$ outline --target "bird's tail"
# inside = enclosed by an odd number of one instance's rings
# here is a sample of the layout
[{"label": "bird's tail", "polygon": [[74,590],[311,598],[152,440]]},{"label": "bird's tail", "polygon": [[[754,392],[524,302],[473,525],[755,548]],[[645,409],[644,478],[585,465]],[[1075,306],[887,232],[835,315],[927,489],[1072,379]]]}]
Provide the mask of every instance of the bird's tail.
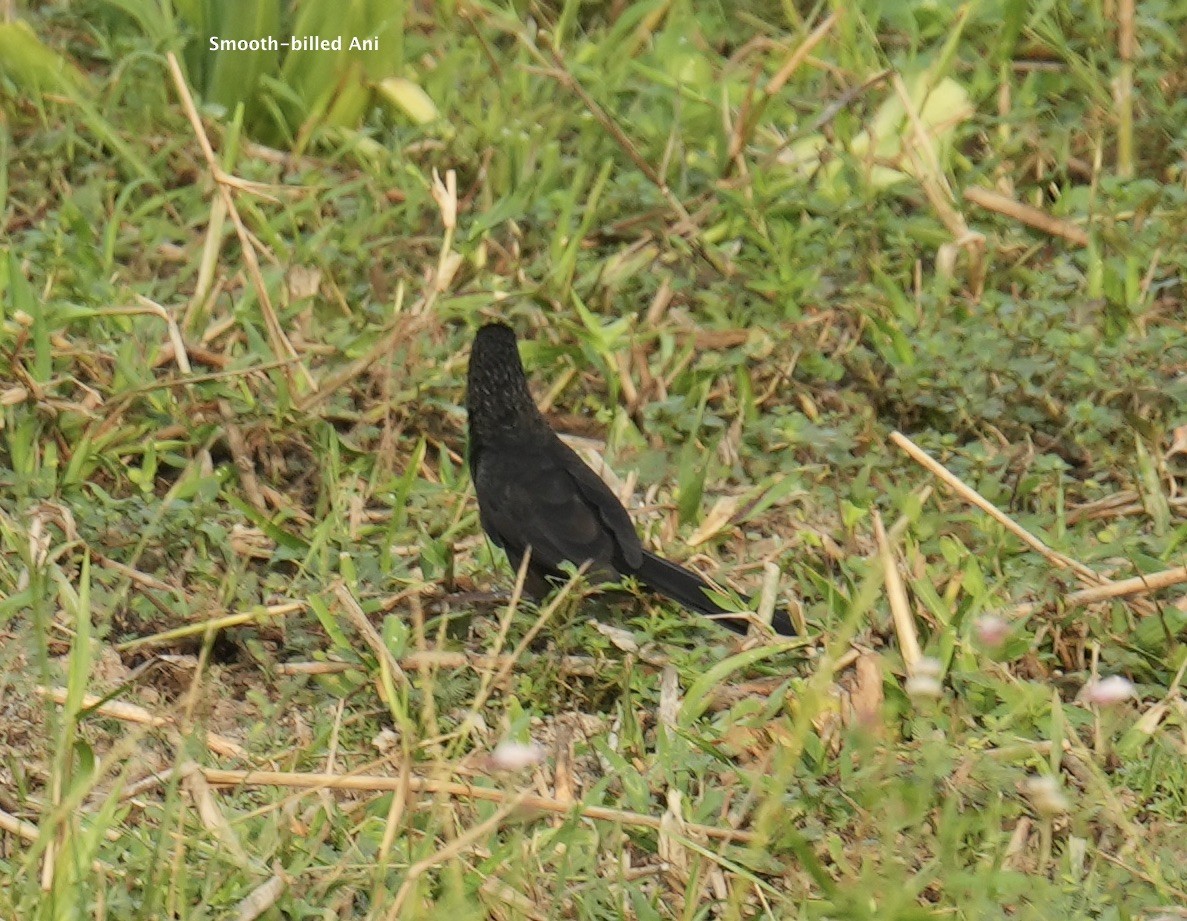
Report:
[{"label": "bird's tail", "polygon": [[[745,618],[725,616],[731,613],[711,600],[705,592],[713,590],[709,583],[695,573],[677,564],[644,550],[642,563],[635,572],[638,579],[648,588],[700,614],[713,617],[719,623],[733,631],[742,634],[747,632],[748,622]],[[771,625],[776,633],[786,636],[793,636],[797,633],[786,611],[777,609],[773,615]]]}]

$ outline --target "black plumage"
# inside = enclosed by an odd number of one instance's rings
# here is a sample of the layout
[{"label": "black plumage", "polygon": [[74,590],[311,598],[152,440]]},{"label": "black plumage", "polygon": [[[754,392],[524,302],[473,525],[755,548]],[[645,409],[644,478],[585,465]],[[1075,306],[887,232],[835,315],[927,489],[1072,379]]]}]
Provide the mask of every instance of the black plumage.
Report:
[{"label": "black plumage", "polygon": [[[554,433],[538,409],[528,387],[514,332],[502,323],[485,324],[475,337],[470,359],[467,386],[470,469],[478,500],[481,525],[492,541],[506,552],[513,566],[519,567],[529,546],[531,553],[525,589],[538,599],[548,593],[552,580],[563,579],[561,563],[589,564],[588,576],[593,582],[616,581],[631,575],[648,588],[700,614],[712,616],[734,631],[745,632],[748,621],[728,613],[705,594],[710,584],[693,572],[644,549],[625,508],[598,475]],[[782,635],[796,633],[785,611],[776,610],[771,626]]]}]

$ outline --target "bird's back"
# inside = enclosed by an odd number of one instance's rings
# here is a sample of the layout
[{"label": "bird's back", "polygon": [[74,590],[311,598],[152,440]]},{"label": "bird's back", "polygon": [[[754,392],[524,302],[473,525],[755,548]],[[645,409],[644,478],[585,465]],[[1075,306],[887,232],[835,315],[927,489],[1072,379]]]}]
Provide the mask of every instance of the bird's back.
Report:
[{"label": "bird's back", "polygon": [[[590,564],[590,578],[615,580],[632,569],[626,558],[635,558],[639,543],[625,510],[601,480],[549,430],[546,438],[537,432],[518,440],[483,444],[477,452],[473,473],[483,527],[518,566],[528,545],[532,547],[532,567],[550,575],[560,575],[560,563]],[[615,520],[619,527],[608,526],[608,519]]]}]

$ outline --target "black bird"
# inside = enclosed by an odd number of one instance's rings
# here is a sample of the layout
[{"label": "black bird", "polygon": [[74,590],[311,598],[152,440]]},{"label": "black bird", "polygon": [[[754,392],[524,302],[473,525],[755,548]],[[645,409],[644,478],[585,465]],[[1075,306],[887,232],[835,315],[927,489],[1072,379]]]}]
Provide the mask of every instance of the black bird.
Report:
[{"label": "black bird", "polygon": [[[530,546],[531,554],[525,587],[536,598],[546,595],[555,579],[564,580],[561,563],[589,564],[587,575],[593,582],[616,581],[631,575],[646,587],[708,617],[730,614],[704,594],[712,587],[697,574],[645,550],[624,507],[600,477],[555,434],[533,402],[513,331],[501,322],[483,325],[475,337],[468,368],[467,395],[470,470],[478,500],[481,525],[494,543],[505,551],[517,569]],[[777,610],[771,624],[783,636],[796,633],[786,611]],[[718,621],[735,632],[746,633],[746,618],[723,616]]]}]

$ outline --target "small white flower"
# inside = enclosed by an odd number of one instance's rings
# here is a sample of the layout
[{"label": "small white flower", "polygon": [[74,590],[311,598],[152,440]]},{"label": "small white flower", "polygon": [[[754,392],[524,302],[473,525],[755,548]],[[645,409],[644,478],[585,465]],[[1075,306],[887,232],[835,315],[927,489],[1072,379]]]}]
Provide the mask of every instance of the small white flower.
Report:
[{"label": "small white flower", "polygon": [[1112,706],[1137,696],[1136,688],[1130,681],[1120,676],[1111,676],[1088,682],[1081,690],[1080,697],[1088,703],[1103,706]]},{"label": "small white flower", "polygon": [[397,748],[399,741],[399,737],[396,732],[389,728],[382,728],[375,736],[372,740],[372,746],[378,750],[381,754],[386,755],[392,752]]},{"label": "small white flower", "polygon": [[1010,633],[1010,624],[1004,619],[995,615],[985,615],[977,619],[974,624],[974,632],[979,642],[984,646],[995,649],[1003,645]]},{"label": "small white flower", "polygon": [[941,677],[943,670],[942,662],[930,657],[923,657],[915,664],[914,668],[905,685],[905,689],[909,697],[914,699],[929,698],[939,698],[942,693],[942,686]]},{"label": "small white flower", "polygon": [[517,771],[525,769],[539,763],[544,758],[544,752],[541,746],[533,742],[526,743],[504,740],[497,745],[491,754],[490,762],[492,767],[498,770]]},{"label": "small white flower", "polygon": [[1036,810],[1041,815],[1049,818],[1066,813],[1069,807],[1069,803],[1067,798],[1060,789],[1057,780],[1050,776],[1031,776],[1025,781],[1023,788]]},{"label": "small white flower", "polygon": [[907,679],[905,688],[908,696],[914,699],[927,698],[939,698],[942,693],[942,685],[938,679],[929,675],[917,674]]}]

